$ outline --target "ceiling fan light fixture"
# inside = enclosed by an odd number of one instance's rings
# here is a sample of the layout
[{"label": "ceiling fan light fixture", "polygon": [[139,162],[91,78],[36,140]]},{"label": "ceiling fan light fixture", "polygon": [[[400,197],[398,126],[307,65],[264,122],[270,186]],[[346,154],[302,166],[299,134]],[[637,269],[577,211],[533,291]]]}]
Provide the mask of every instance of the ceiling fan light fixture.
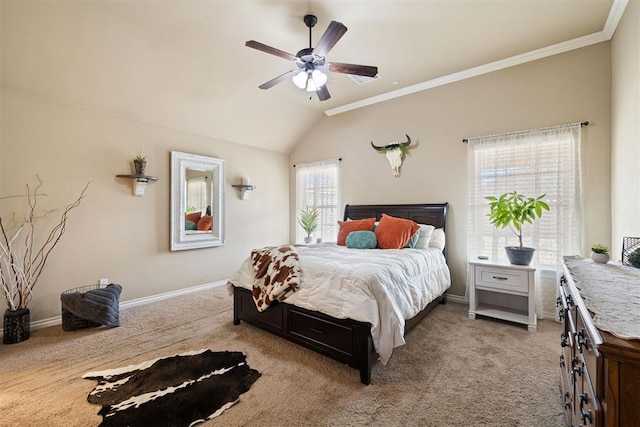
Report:
[{"label": "ceiling fan light fixture", "polygon": [[332,20],[314,47],[312,45],[312,28],[317,24],[317,17],[310,14],[304,16],[303,21],[309,29],[309,47],[302,49],[295,55],[253,40],[246,41],[245,46],[282,58],[294,63],[298,67],[284,73],[258,86],[261,89],[268,89],[282,82],[291,76],[295,85],[299,88],[309,92],[316,92],[319,101],[325,101],[332,98],[326,85],[327,81],[327,72],[339,73],[351,75],[374,77],[378,72],[377,67],[373,66],[334,62],[325,63],[325,58],[329,52],[348,30],[344,24]]},{"label": "ceiling fan light fixture", "polygon": [[293,76],[292,80],[297,87],[301,89],[304,89],[309,92],[314,92],[321,88],[327,81],[327,75],[320,70],[315,69],[313,70],[302,70]]}]

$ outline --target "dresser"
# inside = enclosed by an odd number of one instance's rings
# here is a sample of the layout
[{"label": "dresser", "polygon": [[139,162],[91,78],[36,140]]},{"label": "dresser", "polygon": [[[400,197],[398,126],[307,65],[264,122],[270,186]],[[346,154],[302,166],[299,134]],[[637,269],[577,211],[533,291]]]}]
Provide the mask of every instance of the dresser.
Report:
[{"label": "dresser", "polygon": [[[597,264],[590,260],[578,257],[565,257],[559,287],[559,317],[564,327],[560,337],[561,353],[559,360],[561,390],[567,426],[640,426],[640,340],[629,338],[640,331],[640,305],[634,305],[640,293],[640,270],[615,264]],[[627,339],[616,337],[624,335]]]},{"label": "dresser", "polygon": [[535,267],[492,262],[484,260],[469,261],[469,280],[468,284],[470,305],[468,314],[470,319],[475,319],[479,315],[527,325],[529,332],[536,332],[537,319],[535,309]]}]

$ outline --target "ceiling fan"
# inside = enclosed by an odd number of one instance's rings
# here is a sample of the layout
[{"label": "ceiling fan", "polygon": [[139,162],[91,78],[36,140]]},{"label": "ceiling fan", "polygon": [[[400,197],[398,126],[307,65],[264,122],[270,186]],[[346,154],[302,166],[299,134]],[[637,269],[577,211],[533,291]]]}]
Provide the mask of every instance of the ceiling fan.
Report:
[{"label": "ceiling fan", "polygon": [[331,96],[326,86],[327,77],[324,71],[371,77],[375,77],[378,71],[376,66],[371,66],[334,62],[325,62],[326,55],[347,31],[347,27],[336,21],[331,22],[318,42],[315,48],[312,47],[311,31],[317,22],[317,17],[313,15],[305,15],[303,21],[309,29],[309,47],[301,50],[295,55],[283,51],[253,40],[247,41],[244,45],[294,62],[297,67],[259,86],[260,89],[268,89],[283,81],[291,75],[295,85],[307,91],[315,91],[320,101],[328,100]]}]

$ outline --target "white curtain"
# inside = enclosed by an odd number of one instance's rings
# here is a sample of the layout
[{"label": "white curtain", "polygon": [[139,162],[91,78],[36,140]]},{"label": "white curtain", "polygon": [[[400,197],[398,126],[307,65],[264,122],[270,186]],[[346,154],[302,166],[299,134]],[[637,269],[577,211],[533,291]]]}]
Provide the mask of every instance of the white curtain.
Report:
[{"label": "white curtain", "polygon": [[317,208],[320,212],[319,227],[314,236],[328,242],[336,242],[338,230],[337,221],[342,219],[341,215],[339,184],[339,159],[330,159],[310,163],[296,164],[296,242],[302,242],[306,234],[297,222],[298,212],[307,207]]},{"label": "white curtain", "polygon": [[186,201],[187,205],[187,209],[193,209],[194,212],[200,212],[204,215],[207,208],[207,204],[208,182],[207,177],[196,177],[194,178],[188,178],[187,185],[187,196]]},{"label": "white curtain", "polygon": [[498,196],[504,193],[516,191],[528,197],[535,197],[546,193],[545,201],[549,204],[550,211],[544,211],[541,218],[523,227],[523,245],[536,248],[532,264],[538,269],[537,280],[537,316],[555,313],[556,286],[555,274],[563,255],[580,254],[582,246],[582,210],[580,157],[581,123],[556,127],[474,138],[469,138],[468,165],[469,177],[468,260],[477,259],[477,255],[486,255],[492,260],[509,263],[503,247],[517,244],[517,238],[509,228],[498,229],[490,224],[487,215],[489,211],[487,196]]}]

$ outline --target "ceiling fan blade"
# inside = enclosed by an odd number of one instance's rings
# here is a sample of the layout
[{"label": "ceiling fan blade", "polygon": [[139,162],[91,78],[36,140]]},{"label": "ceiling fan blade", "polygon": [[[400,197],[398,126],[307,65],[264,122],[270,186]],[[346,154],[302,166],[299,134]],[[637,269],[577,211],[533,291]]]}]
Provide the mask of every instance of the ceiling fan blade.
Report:
[{"label": "ceiling fan blade", "polygon": [[288,60],[292,61],[296,59],[296,56],[278,49],[272,47],[256,41],[254,40],[250,40],[245,43],[245,46],[253,48]]},{"label": "ceiling fan blade", "polygon": [[347,31],[347,27],[341,23],[336,21],[331,21],[331,22],[321,37],[313,51],[313,53],[319,56],[324,57],[334,46]]},{"label": "ceiling fan blade", "polygon": [[300,71],[296,69],[285,72],[284,74],[283,74],[271,80],[266,82],[259,86],[260,89],[268,89],[283,81],[291,74],[298,71]]},{"label": "ceiling fan blade", "polygon": [[320,101],[325,101],[331,98],[331,96],[326,85],[326,84],[322,86],[316,91],[318,97]]},{"label": "ceiling fan blade", "polygon": [[378,68],[375,66],[359,65],[355,64],[341,63],[332,62],[334,63],[329,63],[325,66],[329,71],[334,72],[347,74],[364,76],[371,77],[375,77],[378,72]]}]

